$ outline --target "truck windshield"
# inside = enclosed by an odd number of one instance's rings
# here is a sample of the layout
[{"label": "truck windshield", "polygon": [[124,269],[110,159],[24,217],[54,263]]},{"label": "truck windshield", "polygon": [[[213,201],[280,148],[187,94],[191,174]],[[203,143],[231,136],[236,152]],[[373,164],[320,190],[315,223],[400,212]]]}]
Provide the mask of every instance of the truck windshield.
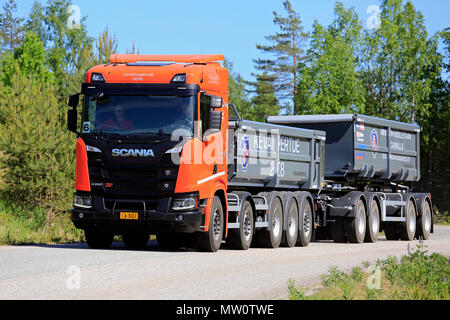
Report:
[{"label": "truck windshield", "polygon": [[154,134],[171,135],[176,130],[176,135],[181,136],[192,136],[194,124],[195,96],[179,97],[181,96],[159,96],[145,95],[141,96],[103,95],[100,97],[86,96],[82,120],[82,133],[89,133],[144,134]]}]

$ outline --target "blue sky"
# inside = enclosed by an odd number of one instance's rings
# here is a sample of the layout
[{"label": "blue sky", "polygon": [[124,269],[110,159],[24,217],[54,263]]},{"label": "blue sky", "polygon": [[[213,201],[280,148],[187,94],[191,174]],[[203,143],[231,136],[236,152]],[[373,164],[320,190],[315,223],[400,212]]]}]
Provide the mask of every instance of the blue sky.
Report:
[{"label": "blue sky", "polygon": [[[110,0],[72,0],[72,3],[80,8],[81,16],[86,17],[89,36],[97,37],[107,25],[110,31],[116,34],[119,42],[119,53],[125,53],[126,49],[132,47],[133,39],[142,54],[224,54],[234,65],[233,70],[239,73],[247,80],[251,80],[251,73],[255,72],[252,59],[264,56],[256,49],[256,44],[266,44],[264,36],[273,34],[279,30],[273,23],[273,10],[284,16],[283,0],[162,0],[130,0],[126,1]],[[321,0],[291,0],[293,8],[299,13],[306,31],[311,31],[314,20],[326,26],[332,21],[335,1]],[[433,34],[449,26],[450,0],[411,0],[415,7],[424,14],[428,33]],[[346,8],[355,7],[360,19],[365,25],[370,15],[366,11],[369,6],[381,4],[376,0],[341,0]],[[18,15],[28,16],[34,0],[16,0],[18,7]],[[1,8],[8,0],[0,0]],[[42,4],[47,0],[41,0]]]}]

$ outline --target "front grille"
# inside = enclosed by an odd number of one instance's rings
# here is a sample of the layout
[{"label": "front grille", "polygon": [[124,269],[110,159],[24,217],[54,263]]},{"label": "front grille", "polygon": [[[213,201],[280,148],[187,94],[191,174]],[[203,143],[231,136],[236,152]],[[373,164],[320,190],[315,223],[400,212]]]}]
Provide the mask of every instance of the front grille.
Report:
[{"label": "front grille", "polygon": [[113,178],[157,178],[158,176],[158,171],[156,170],[132,170],[114,169],[110,171],[110,177]]}]

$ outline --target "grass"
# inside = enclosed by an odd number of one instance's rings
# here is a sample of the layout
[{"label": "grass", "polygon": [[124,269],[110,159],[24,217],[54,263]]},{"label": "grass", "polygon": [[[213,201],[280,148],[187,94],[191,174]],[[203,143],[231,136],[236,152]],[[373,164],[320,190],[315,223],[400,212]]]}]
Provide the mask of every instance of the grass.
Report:
[{"label": "grass", "polygon": [[37,208],[33,209],[25,208],[5,203],[0,200],[0,245],[38,244],[49,243],[70,243],[84,241],[84,233],[73,226],[68,213],[57,215],[47,222],[47,213],[42,209]]},{"label": "grass", "polygon": [[450,300],[450,260],[438,253],[427,254],[425,246],[420,244],[416,249],[398,259],[392,256],[382,260],[377,260],[373,265],[365,261],[361,267],[356,267],[346,273],[340,270],[335,266],[330,267],[327,274],[322,276],[321,286],[316,289],[297,287],[292,279],[288,283],[289,296],[291,300]]},{"label": "grass", "polygon": [[435,224],[444,225],[450,225],[450,215],[448,211],[442,212],[438,212],[436,209],[436,214],[434,217],[434,222]]}]

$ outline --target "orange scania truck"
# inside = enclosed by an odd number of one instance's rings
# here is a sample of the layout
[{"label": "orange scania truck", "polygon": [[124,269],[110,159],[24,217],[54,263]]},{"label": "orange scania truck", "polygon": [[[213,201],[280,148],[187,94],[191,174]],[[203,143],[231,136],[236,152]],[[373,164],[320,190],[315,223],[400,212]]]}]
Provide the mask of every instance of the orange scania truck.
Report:
[{"label": "orange scania truck", "polygon": [[419,152],[419,128],[414,125],[359,115],[284,116],[268,117],[266,123],[244,120],[228,99],[228,71],[220,65],[224,55],[132,55],[112,54],[109,63],[96,66],[88,71],[80,92],[69,97],[68,129],[77,134],[75,187],[74,202],[70,217],[76,227],[84,230],[87,243],[92,248],[109,248],[115,235],[120,235],[128,248],[145,247],[151,233],[162,247],[173,248],[192,244],[200,251],[216,252],[224,240],[229,247],[246,250],[252,245],[274,248],[281,246],[307,246],[313,237],[331,239],[337,242],[375,242],[381,229],[389,240],[422,238],[426,240],[433,231],[433,213],[430,193],[412,193],[412,183],[420,179]]}]

